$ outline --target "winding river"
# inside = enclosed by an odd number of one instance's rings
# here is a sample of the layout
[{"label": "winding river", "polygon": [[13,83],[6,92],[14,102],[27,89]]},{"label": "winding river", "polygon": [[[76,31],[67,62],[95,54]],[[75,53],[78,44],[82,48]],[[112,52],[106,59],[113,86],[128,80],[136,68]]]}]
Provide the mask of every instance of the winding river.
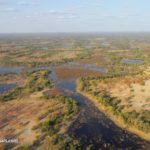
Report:
[{"label": "winding river", "polygon": [[103,149],[120,149],[143,150],[141,149],[146,150],[150,149],[150,142],[143,140],[137,136],[121,128],[116,125],[103,113],[87,98],[80,94],[76,91],[76,78],[63,80],[57,78],[57,76],[55,72],[54,68],[49,78],[54,80],[57,88],[62,91],[64,95],[69,96],[78,101],[78,102],[80,106],[80,112],[78,117],[74,122],[69,129],[69,134],[82,142],[85,147],[88,145],[93,145],[92,149],[94,150]]},{"label": "winding river", "polygon": [[45,69],[49,69],[53,72],[49,75],[49,79],[51,79],[54,81],[55,85],[64,95],[69,96],[76,100],[79,104],[80,113],[79,114],[78,118],[73,122],[68,131],[69,135],[72,136],[81,141],[85,148],[89,145],[92,145],[92,150],[101,150],[99,149],[106,150],[113,150],[119,150],[117,149],[125,150],[129,149],[130,150],[149,150],[150,148],[150,142],[146,141],[131,133],[121,128],[116,125],[102,112],[87,98],[80,94],[76,91],[76,80],[77,78],[68,79],[64,80],[57,78],[57,75],[55,71],[55,67],[49,67]]}]

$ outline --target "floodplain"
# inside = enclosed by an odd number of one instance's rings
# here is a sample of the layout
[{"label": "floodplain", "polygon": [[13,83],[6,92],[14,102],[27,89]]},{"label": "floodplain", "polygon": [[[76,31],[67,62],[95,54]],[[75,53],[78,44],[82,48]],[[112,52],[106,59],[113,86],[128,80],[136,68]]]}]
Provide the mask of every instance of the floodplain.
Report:
[{"label": "floodplain", "polygon": [[66,150],[75,149],[89,149],[93,150],[102,149],[150,149],[150,80],[150,34],[141,33],[112,33],[86,34],[82,33],[74,34],[63,34],[35,34],[31,35],[25,34],[0,36],[0,138],[9,139],[18,139],[19,143],[0,143],[1,149],[24,150],[40,149],[38,150],[52,149],[57,150],[62,149]]}]

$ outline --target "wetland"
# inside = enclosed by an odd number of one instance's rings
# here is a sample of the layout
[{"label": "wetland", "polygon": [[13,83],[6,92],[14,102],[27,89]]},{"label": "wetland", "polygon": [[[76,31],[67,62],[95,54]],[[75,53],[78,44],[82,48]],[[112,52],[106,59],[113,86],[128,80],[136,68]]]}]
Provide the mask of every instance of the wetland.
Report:
[{"label": "wetland", "polygon": [[[149,84],[150,50],[148,49],[150,36],[144,41],[140,35],[136,36],[132,36],[122,35],[121,39],[125,42],[120,42],[120,37],[116,33],[115,38],[110,35],[94,35],[74,34],[76,35],[42,36],[37,39],[36,36],[31,37],[20,35],[18,37],[0,40],[0,60],[1,64],[0,69],[0,134],[5,138],[10,138],[14,137],[19,139],[19,144],[1,144],[1,149],[42,149],[82,149],[89,149],[93,150],[104,149],[134,149],[150,149],[149,123],[149,118],[150,106],[149,102],[150,98],[149,91],[150,86]],[[113,106],[119,113],[121,107],[122,113],[130,114],[127,118],[126,124],[122,123],[118,123],[116,116],[113,111]],[[95,97],[99,98],[107,94],[107,100],[104,98],[102,103]],[[129,126],[133,126],[138,132],[129,129]],[[115,97],[118,101],[114,99],[111,101],[108,96]],[[134,122],[129,123],[129,119],[134,120]],[[29,135],[30,141],[25,137]],[[106,46],[102,43],[110,43]],[[139,120],[133,118],[136,115]],[[134,125],[138,120],[138,126]],[[69,46],[67,43],[71,43]],[[2,114],[6,114],[4,117]]]}]

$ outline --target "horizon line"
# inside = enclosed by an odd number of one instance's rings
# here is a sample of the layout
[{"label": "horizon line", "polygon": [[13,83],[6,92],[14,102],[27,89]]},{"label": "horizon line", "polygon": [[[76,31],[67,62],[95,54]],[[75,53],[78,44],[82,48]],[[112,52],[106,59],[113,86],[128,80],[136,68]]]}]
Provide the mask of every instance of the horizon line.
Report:
[{"label": "horizon line", "polygon": [[54,33],[52,34],[66,33],[150,33],[150,31],[72,31],[60,32],[62,31],[55,32],[51,31],[49,32],[0,32],[0,34],[49,34]]}]

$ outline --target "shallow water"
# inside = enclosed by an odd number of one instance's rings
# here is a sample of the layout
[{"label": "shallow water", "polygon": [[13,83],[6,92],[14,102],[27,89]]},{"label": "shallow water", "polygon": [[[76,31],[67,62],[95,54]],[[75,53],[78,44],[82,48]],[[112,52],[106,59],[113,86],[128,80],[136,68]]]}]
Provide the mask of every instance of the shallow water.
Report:
[{"label": "shallow water", "polygon": [[2,94],[11,90],[15,88],[16,87],[18,86],[15,84],[0,84],[0,94]]},{"label": "shallow water", "polygon": [[126,59],[121,61],[125,64],[143,64],[145,62],[142,60],[138,60],[130,59]]},{"label": "shallow water", "polygon": [[49,77],[55,81],[56,87],[64,93],[64,95],[69,96],[76,100],[79,103],[80,107],[80,113],[78,117],[71,126],[68,132],[71,136],[73,136],[79,140],[81,141],[84,146],[85,149],[87,145],[93,145],[93,150],[104,149],[130,149],[134,150],[141,149],[145,150],[150,149],[150,142],[143,140],[137,136],[117,126],[102,112],[87,98],[80,94],[76,91],[76,79],[72,79],[62,80],[58,79],[56,74],[53,68],[53,72]]},{"label": "shallow water", "polygon": [[[9,67],[0,67],[0,75],[16,74],[18,74],[22,73],[23,69],[22,67],[11,67],[13,68]],[[17,87],[17,84],[14,83],[10,84],[5,83],[7,84],[3,83],[5,84],[0,84],[0,94],[6,93],[7,92]]]},{"label": "shallow water", "polygon": [[20,74],[22,72],[22,68],[20,67],[12,67],[14,68],[8,67],[0,67],[0,75],[11,74]]},{"label": "shallow water", "polygon": [[108,69],[106,68],[100,67],[95,64],[81,64],[77,62],[69,62],[69,63],[62,65],[64,66],[77,67],[81,69],[86,69],[99,72],[102,73],[107,73],[108,71]]}]

